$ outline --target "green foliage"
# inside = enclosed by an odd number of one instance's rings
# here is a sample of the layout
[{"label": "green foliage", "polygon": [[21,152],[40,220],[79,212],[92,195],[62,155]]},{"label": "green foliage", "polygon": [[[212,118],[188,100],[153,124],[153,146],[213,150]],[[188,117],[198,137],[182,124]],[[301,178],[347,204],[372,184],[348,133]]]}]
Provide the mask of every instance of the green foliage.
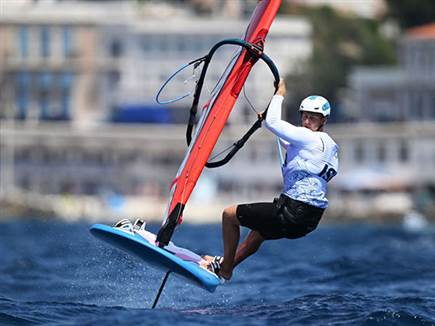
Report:
[{"label": "green foliage", "polygon": [[305,14],[312,24],[312,33],[313,49],[312,56],[306,64],[303,74],[288,77],[289,89],[295,94],[289,102],[293,110],[300,100],[297,96],[303,97],[313,93],[327,97],[334,105],[337,101],[339,89],[345,87],[347,76],[353,66],[358,65],[382,65],[395,63],[395,48],[391,41],[386,40],[380,32],[380,22],[364,18],[340,14],[329,7],[324,6],[315,8],[305,8]]},{"label": "green foliage", "polygon": [[403,28],[407,28],[422,25],[428,23],[435,22],[435,1],[433,0],[387,0],[389,11],[388,16],[397,19],[399,25]]}]

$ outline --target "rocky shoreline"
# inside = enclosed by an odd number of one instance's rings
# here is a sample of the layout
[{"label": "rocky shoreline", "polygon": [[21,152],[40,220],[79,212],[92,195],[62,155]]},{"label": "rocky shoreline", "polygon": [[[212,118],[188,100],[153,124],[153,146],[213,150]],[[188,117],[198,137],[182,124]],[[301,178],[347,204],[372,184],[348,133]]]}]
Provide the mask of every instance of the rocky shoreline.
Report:
[{"label": "rocky shoreline", "polygon": [[[48,195],[44,196],[31,194],[22,195],[0,199],[0,219],[19,218],[54,218],[72,222],[82,220],[111,223],[121,218],[143,218],[151,222],[160,222],[167,203],[165,198],[127,197],[116,200],[92,196]],[[321,223],[369,222],[374,223],[402,223],[406,218],[418,216],[429,222],[435,223],[435,206],[426,207],[426,211],[416,210],[414,204],[406,194],[402,193],[384,195],[372,197],[352,194],[351,196],[332,197],[328,208]],[[220,223],[220,216],[223,209],[234,201],[230,200],[222,200],[214,202],[207,202],[193,201],[186,207],[185,214],[189,223]]]}]

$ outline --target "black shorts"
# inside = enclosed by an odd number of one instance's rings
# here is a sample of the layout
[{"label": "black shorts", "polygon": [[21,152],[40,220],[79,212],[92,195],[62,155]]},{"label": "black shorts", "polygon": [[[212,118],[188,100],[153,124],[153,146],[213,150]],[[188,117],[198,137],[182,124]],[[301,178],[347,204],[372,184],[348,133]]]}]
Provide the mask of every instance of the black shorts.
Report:
[{"label": "black shorts", "polygon": [[300,201],[292,199],[282,194],[279,198],[275,199],[273,203],[267,202],[260,203],[242,204],[237,206],[236,215],[241,225],[249,228],[258,232],[266,239],[276,239],[285,238],[294,239],[302,237],[314,230],[320,222],[324,209],[316,207]]}]

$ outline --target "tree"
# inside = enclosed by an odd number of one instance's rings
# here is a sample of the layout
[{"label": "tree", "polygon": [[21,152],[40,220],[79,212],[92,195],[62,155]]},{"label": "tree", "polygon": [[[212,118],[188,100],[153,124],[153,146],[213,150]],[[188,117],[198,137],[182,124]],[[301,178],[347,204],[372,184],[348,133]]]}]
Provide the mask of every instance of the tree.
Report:
[{"label": "tree", "polygon": [[435,1],[431,0],[399,0],[401,1],[393,0],[386,0],[389,8],[387,16],[396,19],[402,28],[408,28],[425,24],[435,21]]},{"label": "tree", "polygon": [[316,94],[324,96],[330,100],[333,106],[337,108],[338,93],[346,84],[347,76],[353,66],[358,65],[378,65],[393,64],[396,58],[394,44],[384,38],[380,32],[380,23],[374,20],[341,14],[326,6],[314,8],[305,8],[305,15],[312,23],[312,33],[313,51],[310,59],[305,63],[303,72],[297,75],[289,76],[287,82],[293,94],[289,102],[290,106],[289,115],[291,116],[295,112],[294,108],[302,98],[310,94]]}]

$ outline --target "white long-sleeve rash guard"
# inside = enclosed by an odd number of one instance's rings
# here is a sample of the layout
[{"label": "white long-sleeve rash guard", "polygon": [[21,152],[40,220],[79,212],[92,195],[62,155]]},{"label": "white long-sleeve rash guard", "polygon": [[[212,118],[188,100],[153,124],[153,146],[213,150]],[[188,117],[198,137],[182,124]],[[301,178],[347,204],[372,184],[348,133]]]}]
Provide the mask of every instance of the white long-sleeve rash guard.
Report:
[{"label": "white long-sleeve rash guard", "polygon": [[326,132],[314,132],[307,128],[295,126],[281,119],[281,115],[283,96],[275,95],[270,103],[265,121],[265,127],[279,138],[281,143],[286,148],[286,158],[282,168],[284,184],[283,194],[293,199],[301,201],[320,208],[327,208],[328,202],[326,197],[327,187],[327,182],[338,173],[338,146]]}]

